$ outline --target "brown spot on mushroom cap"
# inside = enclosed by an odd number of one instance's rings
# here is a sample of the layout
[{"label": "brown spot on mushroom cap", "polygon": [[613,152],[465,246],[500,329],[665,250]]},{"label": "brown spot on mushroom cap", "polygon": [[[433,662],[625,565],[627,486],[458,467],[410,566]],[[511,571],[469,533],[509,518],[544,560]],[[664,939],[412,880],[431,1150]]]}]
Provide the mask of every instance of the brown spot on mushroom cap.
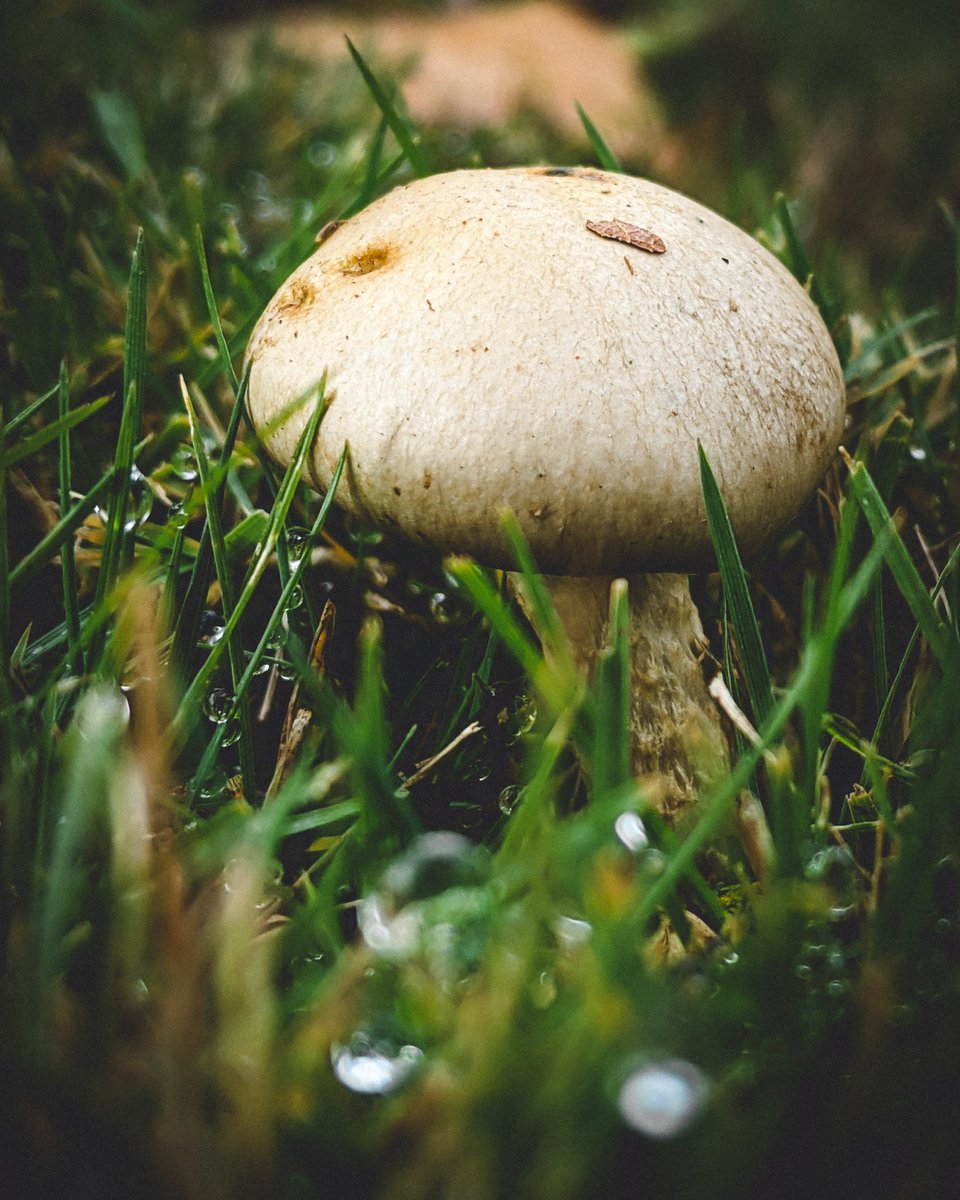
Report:
[{"label": "brown spot on mushroom cap", "polygon": [[290,315],[298,314],[313,303],[316,297],[316,289],[309,281],[301,278],[293,278],[284,288],[275,300],[274,303],[278,312],[283,314]]},{"label": "brown spot on mushroom cap", "polygon": [[[820,479],[839,440],[844,418],[844,382],[829,334],[805,291],[767,250],[724,219],[663,186],[602,171],[546,176],[540,168],[456,171],[399,187],[356,216],[298,270],[294,279],[315,286],[317,297],[296,323],[300,337],[283,320],[285,288],[269,306],[251,339],[250,409],[261,425],[316,383],[325,368],[339,399],[322,421],[312,465],[318,481],[328,481],[345,441],[356,465],[341,483],[339,502],[375,522],[395,521],[406,535],[507,566],[497,518],[505,506],[517,513],[542,569],[562,573],[694,570],[712,555],[699,482],[697,441],[702,443],[720,483],[743,553],[754,551],[799,508]],[[638,286],[618,254],[599,253],[584,224],[610,209],[609,192],[620,220],[656,231],[670,249]],[[268,439],[276,457],[288,460],[307,414],[299,414]],[[343,267],[378,263],[361,283]]]},{"label": "brown spot on mushroom cap", "polygon": [[374,244],[365,247],[349,256],[341,261],[338,268],[341,274],[351,276],[360,276],[369,274],[382,269],[390,262],[394,254],[390,245]]}]

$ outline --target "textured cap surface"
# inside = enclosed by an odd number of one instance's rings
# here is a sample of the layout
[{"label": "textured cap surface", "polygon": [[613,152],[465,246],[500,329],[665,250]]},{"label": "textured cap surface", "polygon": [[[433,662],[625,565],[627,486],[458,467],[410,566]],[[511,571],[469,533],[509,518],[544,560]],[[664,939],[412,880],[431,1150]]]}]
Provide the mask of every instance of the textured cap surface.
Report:
[{"label": "textured cap surface", "polygon": [[[698,569],[711,555],[699,480],[697,440],[702,442],[718,480],[741,547],[748,554],[795,514],[821,477],[840,440],[844,417],[843,375],[827,329],[805,292],[770,253],[726,220],[675,192],[643,180],[597,170],[537,168],[453,172],[401,186],[334,231],[276,294],[253,332],[248,400],[254,422],[261,427],[328,373],[329,409],[323,419],[310,471],[314,486],[326,487],[345,441],[350,453],[337,501],[375,525],[497,565],[508,566],[497,519],[504,506],[516,512],[543,571],[566,574]],[[307,415],[303,409],[267,439],[270,451],[288,461]],[[635,245],[609,236],[612,221],[656,235]]]}]

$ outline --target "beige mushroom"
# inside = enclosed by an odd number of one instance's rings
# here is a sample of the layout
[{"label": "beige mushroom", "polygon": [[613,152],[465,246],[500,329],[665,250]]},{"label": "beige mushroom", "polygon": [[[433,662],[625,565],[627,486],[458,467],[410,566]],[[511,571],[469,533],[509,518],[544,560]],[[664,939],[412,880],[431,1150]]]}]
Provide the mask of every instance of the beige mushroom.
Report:
[{"label": "beige mushroom", "polygon": [[[334,231],[282,287],[259,321],[250,341],[249,405],[254,422],[262,426],[327,372],[332,399],[311,460],[311,482],[325,489],[345,442],[350,456],[337,500],[367,521],[423,544],[468,553],[488,565],[508,566],[498,518],[505,507],[515,512],[541,569],[552,574],[552,593],[581,663],[588,670],[603,640],[611,578],[629,577],[633,666],[634,768],[663,778],[662,807],[668,814],[686,805],[726,764],[725,742],[697,660],[704,634],[684,574],[709,566],[712,554],[699,481],[697,441],[714,467],[742,552],[752,554],[795,514],[819,481],[838,445],[844,418],[843,376],[828,332],[802,286],[756,241],[701,205],[653,183],[599,170],[537,167],[453,172],[401,186]],[[271,433],[267,445],[279,461],[288,461],[305,418],[302,414]]]}]

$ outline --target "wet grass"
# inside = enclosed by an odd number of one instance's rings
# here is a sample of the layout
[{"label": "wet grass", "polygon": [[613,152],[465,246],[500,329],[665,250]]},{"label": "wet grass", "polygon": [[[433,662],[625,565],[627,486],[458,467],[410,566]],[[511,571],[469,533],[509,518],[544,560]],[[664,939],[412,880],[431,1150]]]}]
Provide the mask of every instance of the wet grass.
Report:
[{"label": "wet grass", "polygon": [[[411,175],[479,161],[486,143],[417,132],[374,64],[321,81],[267,50],[236,94],[212,96],[202,47],[183,42],[183,65],[151,61],[141,10],[112,5],[111,30],[46,131],[27,138],[25,109],[9,108],[0,198],[4,227],[0,563],[6,582],[0,616],[1,1128],[5,1175],[20,1194],[479,1196],[685,1195],[951,1195],[958,1164],[949,1100],[960,1061],[960,673],[958,669],[956,289],[924,311],[907,312],[892,285],[864,311],[819,277],[790,205],[769,185],[760,235],[810,289],[835,337],[850,393],[846,450],[796,523],[758,563],[742,564],[706,457],[700,467],[719,571],[695,583],[712,653],[743,716],[733,766],[682,830],[666,827],[629,767],[624,592],[613,589],[609,640],[590,684],[582,679],[518,530],[507,526],[537,638],[500,577],[460,557],[445,562],[358,524],[269,463],[244,419],[241,353],[256,315],[323,226]],[[302,460],[322,411],[322,389],[298,450]],[[611,154],[584,113],[599,163]],[[539,130],[544,158],[566,154]]]}]

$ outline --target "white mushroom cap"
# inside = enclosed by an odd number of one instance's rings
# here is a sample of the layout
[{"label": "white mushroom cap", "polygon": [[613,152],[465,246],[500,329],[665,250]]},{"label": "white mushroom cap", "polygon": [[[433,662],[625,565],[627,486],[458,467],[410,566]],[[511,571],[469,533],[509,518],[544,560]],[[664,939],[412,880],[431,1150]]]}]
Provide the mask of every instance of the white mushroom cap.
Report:
[{"label": "white mushroom cap", "polygon": [[[328,374],[329,409],[323,419],[311,465],[312,483],[325,489],[345,442],[350,459],[338,492],[339,502],[374,525],[496,565],[509,565],[497,520],[504,507],[516,512],[541,569],[563,575],[698,569],[711,555],[699,478],[697,442],[701,441],[717,477],[741,547],[752,552],[797,511],[821,478],[839,442],[844,418],[843,376],[828,332],[809,297],[780,263],[753,239],[708,209],[654,183],[598,170],[541,168],[457,171],[397,188],[336,230],[281,288],[261,318],[250,341],[249,406],[260,427]],[[659,236],[666,250],[659,254],[589,231],[587,222],[621,221]],[[302,410],[267,440],[278,461],[289,460],[307,413]]]}]

